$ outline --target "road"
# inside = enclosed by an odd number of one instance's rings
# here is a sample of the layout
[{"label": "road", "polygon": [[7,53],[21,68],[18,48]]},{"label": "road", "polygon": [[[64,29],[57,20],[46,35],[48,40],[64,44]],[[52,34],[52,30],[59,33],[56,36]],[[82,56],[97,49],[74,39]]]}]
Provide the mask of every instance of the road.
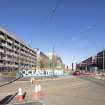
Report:
[{"label": "road", "polygon": [[[82,77],[81,78],[69,76],[70,77],[64,77],[57,79],[49,80],[40,80],[39,84],[40,83],[42,87],[44,95],[40,97],[37,99],[45,105],[105,105],[105,82],[100,80],[100,81],[96,79],[90,79]],[[37,101],[35,100],[31,100],[32,97],[31,97],[34,91],[34,85],[33,85],[28,81],[17,81],[10,85],[3,87],[1,87],[0,92],[0,99],[7,95],[13,94],[17,91],[19,87],[21,87],[24,93],[26,90],[27,94],[25,100],[25,102],[32,101]],[[9,104],[18,103],[17,98],[16,98]]]},{"label": "road", "polygon": [[8,82],[12,80],[16,79],[16,77],[12,77],[0,76],[0,84],[2,84],[4,82]]}]

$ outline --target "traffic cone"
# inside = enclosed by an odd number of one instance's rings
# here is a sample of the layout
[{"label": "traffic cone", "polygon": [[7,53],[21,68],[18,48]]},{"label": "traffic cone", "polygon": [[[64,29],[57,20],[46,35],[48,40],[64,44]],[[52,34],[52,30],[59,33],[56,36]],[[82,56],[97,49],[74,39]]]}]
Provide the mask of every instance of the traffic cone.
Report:
[{"label": "traffic cone", "polygon": [[31,83],[32,85],[32,77],[30,81]]},{"label": "traffic cone", "polygon": [[38,96],[43,96],[43,93],[41,85],[39,83],[38,88]]},{"label": "traffic cone", "polygon": [[22,88],[19,88],[18,91],[18,100],[19,102],[23,102],[23,99]]},{"label": "traffic cone", "polygon": [[38,85],[36,83],[35,87],[34,92],[32,95],[31,99],[36,99],[34,100],[38,99]]},{"label": "traffic cone", "polygon": [[30,80],[31,84],[33,84],[35,83],[35,79],[33,78],[31,78],[31,82]]}]

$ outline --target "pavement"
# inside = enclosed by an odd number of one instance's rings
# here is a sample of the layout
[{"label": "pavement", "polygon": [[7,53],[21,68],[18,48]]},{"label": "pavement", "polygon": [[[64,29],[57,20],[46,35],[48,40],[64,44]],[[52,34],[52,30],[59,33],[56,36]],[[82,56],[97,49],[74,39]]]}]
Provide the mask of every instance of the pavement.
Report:
[{"label": "pavement", "polygon": [[94,78],[102,80],[105,80],[105,73],[99,73],[101,74],[93,73],[86,73],[82,74],[88,77],[93,78]]},{"label": "pavement", "polygon": [[[42,86],[43,94],[42,96],[38,97],[35,99],[31,100],[32,96],[32,95],[34,92],[35,85],[31,84],[30,81],[17,81],[11,84],[0,88],[0,101],[4,97],[8,95],[13,94],[17,91],[20,86],[24,92],[22,93],[27,92],[24,102],[26,103],[33,102],[37,102],[37,101],[43,104],[44,105],[105,105],[105,83],[104,81],[102,82],[96,79],[97,80],[91,79],[93,80],[89,80],[88,78],[71,76],[66,76],[68,77],[62,77],[53,79],[39,80],[38,80],[40,85]],[[10,103],[10,105],[12,105],[18,103],[17,97],[15,97]]]}]

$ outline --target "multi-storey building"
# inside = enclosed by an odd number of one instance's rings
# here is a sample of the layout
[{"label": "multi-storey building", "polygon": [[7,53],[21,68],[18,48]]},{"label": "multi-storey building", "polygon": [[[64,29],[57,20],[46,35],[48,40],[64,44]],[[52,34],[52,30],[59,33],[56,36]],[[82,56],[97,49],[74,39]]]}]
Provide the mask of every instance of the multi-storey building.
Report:
[{"label": "multi-storey building", "polygon": [[103,71],[103,69],[105,73],[105,50],[103,50],[98,53],[97,54],[97,66],[100,71]]},{"label": "multi-storey building", "polygon": [[36,66],[36,51],[26,44],[26,43],[12,35],[12,34],[8,32],[4,29],[0,27],[0,72],[9,72],[21,70],[26,69],[35,68]]},{"label": "multi-storey building", "polygon": [[78,64],[77,65],[77,69],[88,71],[92,71],[96,70],[101,72],[101,71],[105,72],[105,50],[103,50],[99,52],[95,55],[97,56],[91,57],[85,60]]},{"label": "multi-storey building", "polygon": [[82,70],[89,71],[93,72],[97,66],[97,60],[95,55],[94,57],[90,57],[87,59],[78,64],[76,64],[76,68]]}]

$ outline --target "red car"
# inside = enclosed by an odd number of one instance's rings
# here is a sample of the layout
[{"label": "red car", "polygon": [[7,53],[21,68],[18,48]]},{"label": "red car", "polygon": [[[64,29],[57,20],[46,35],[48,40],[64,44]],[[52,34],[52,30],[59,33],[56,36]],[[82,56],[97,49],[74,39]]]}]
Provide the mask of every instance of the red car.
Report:
[{"label": "red car", "polygon": [[80,75],[80,71],[75,71],[74,70],[73,75],[79,76]]}]

